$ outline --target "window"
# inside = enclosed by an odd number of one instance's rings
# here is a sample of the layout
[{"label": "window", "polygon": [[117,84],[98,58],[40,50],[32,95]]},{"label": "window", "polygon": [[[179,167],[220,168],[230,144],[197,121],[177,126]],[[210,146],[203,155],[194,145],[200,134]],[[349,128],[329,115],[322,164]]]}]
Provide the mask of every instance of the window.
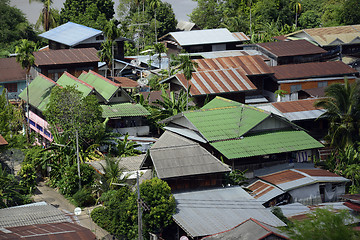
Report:
[{"label": "window", "polygon": [[8,92],[17,92],[17,83],[7,83],[6,85],[5,83],[5,88],[6,88]]},{"label": "window", "polygon": [[290,89],[291,93],[301,90],[302,88],[301,84],[297,84],[299,85],[293,85],[289,88],[292,88]]},{"label": "window", "polygon": [[328,85],[327,81],[320,81],[322,82],[318,82],[318,87],[326,87]]}]

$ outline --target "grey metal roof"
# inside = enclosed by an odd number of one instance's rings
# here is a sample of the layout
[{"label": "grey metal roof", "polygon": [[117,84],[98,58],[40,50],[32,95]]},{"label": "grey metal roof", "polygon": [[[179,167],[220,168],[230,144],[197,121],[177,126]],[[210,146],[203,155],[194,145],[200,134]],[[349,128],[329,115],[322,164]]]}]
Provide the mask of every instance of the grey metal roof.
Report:
[{"label": "grey metal roof", "polygon": [[306,206],[300,203],[290,203],[292,204],[288,204],[279,206],[282,211],[283,215],[287,217],[290,217],[301,214],[305,214],[310,213],[310,209]]},{"label": "grey metal roof", "polygon": [[280,195],[285,193],[285,192],[275,186],[272,185],[261,180],[258,180],[248,186],[247,188],[251,190],[252,191],[251,195],[258,201],[262,204],[263,204],[272,199]]},{"label": "grey metal roof", "polygon": [[167,131],[166,130],[155,144],[154,144],[150,150],[150,155],[156,171],[159,178],[164,179],[176,177],[204,174],[215,173],[228,172],[230,171],[229,167],[220,161],[210,153],[198,144],[177,134]]},{"label": "grey metal roof", "polygon": [[165,130],[169,130],[170,131],[181,135],[191,139],[195,140],[199,142],[205,143],[207,142],[198,132],[188,129],[181,127],[179,127],[173,124],[169,124],[168,126],[164,127]]},{"label": "grey metal roof", "polygon": [[219,28],[221,29],[216,29],[196,30],[190,31],[174,32],[170,32],[169,35],[171,35],[181,46],[185,46],[205,44],[227,43],[228,42],[240,42],[239,39],[235,38],[229,30],[225,28]]},{"label": "grey metal roof", "polygon": [[322,114],[326,112],[326,110],[322,109],[319,109],[317,110],[304,111],[296,112],[283,113],[283,116],[289,120],[290,121],[295,121],[311,119],[316,119],[322,115]]},{"label": "grey metal roof", "polygon": [[[140,169],[140,166],[145,157],[146,154],[141,154],[136,156],[124,157],[120,158],[119,167],[129,171],[135,171]],[[101,172],[103,171],[101,164],[102,164],[105,166],[106,166],[106,162],[105,160],[102,160],[98,161],[94,161],[88,162],[88,164],[92,165],[94,168]]]},{"label": "grey metal roof", "polygon": [[225,51],[204,52],[194,53],[189,53],[190,56],[200,56],[207,59],[208,58],[228,57],[243,56],[252,55],[250,56],[257,55],[261,55],[261,53],[259,51],[255,50],[227,50]]},{"label": "grey metal roof", "polygon": [[270,210],[264,207],[240,187],[236,186],[237,187],[219,188],[180,193],[173,194],[177,204],[177,211],[173,216],[174,220],[180,227],[192,237],[205,236],[210,235],[228,230],[234,227],[248,219],[253,218],[265,223],[276,227],[281,226],[286,226],[283,222],[270,212]]},{"label": "grey metal roof", "polygon": [[66,23],[39,35],[41,37],[64,44],[68,46],[74,46],[85,40],[95,36],[99,35],[103,32],[102,31],[71,22]]},{"label": "grey metal roof", "polygon": [[62,211],[51,205],[34,204],[24,205],[20,207],[9,207],[11,208],[0,209],[0,228],[13,227],[24,226],[38,224],[56,223],[63,222],[73,222],[73,220]]},{"label": "grey metal roof", "polygon": [[196,24],[191,22],[185,21],[179,21],[177,24],[176,29],[183,31],[191,31],[192,29],[195,25]]}]

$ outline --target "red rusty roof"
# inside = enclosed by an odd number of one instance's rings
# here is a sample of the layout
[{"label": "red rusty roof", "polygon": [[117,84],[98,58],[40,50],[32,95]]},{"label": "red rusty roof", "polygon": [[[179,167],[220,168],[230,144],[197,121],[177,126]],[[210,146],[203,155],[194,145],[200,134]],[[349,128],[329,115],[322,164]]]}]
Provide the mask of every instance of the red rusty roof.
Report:
[{"label": "red rusty roof", "polygon": [[69,64],[81,63],[98,62],[100,61],[97,55],[97,50],[94,48],[81,48],[77,49],[70,49],[52,50],[48,51],[34,52],[35,60],[35,65],[40,66],[50,65]]},{"label": "red rusty roof", "polygon": [[[115,82],[119,84],[123,88],[135,88],[139,87],[139,83],[138,85],[137,81],[131,79],[126,77],[114,77]],[[112,77],[109,77],[109,79],[112,79]]]},{"label": "red rusty roof", "polygon": [[359,72],[344,63],[340,61],[335,62],[316,62],[297,64],[292,64],[276,66],[272,67],[272,68],[275,73],[274,77],[278,80],[304,79],[305,78],[328,77],[334,77],[338,76],[353,75]]},{"label": "red rusty roof", "polygon": [[247,35],[242,32],[233,32],[232,35],[240,41],[249,41],[250,39]]},{"label": "red rusty roof", "polygon": [[1,134],[0,137],[0,146],[4,145],[8,145],[8,143],[2,136]]},{"label": "red rusty roof", "polygon": [[10,57],[12,58],[0,58],[0,82],[2,83],[16,81],[22,80],[25,81],[26,74],[26,70],[22,68],[20,64],[17,62],[15,57]]},{"label": "red rusty roof", "polygon": [[276,42],[258,43],[257,45],[276,56],[279,57],[293,56],[310,55],[323,53],[327,52],[323,49],[313,44],[306,40],[298,40],[294,41],[284,41]]},{"label": "red rusty roof", "polygon": [[[273,74],[271,70],[261,57],[256,55],[257,56],[246,56],[224,57],[209,59],[199,59],[194,61],[198,64],[197,71],[192,74],[192,78],[188,84],[191,85],[190,92],[191,95],[200,95],[230,92],[253,90],[257,89],[247,76],[256,75]],[[187,81],[182,73],[175,76],[182,84],[185,88],[187,85]]]},{"label": "red rusty roof", "polygon": [[357,212],[360,212],[360,204],[354,203],[350,201],[348,201],[344,203],[345,206]]},{"label": "red rusty roof", "polygon": [[308,111],[317,110],[321,108],[318,108],[314,107],[314,103],[320,99],[304,99],[306,100],[302,100],[283,102],[275,102],[271,104],[278,110],[283,113],[295,112]]},{"label": "red rusty roof", "polygon": [[278,172],[268,175],[259,177],[263,180],[271,183],[275,185],[278,184],[294,181],[303,178],[305,178],[305,176],[299,173],[290,170],[286,170],[284,171]]},{"label": "red rusty roof", "polygon": [[256,199],[265,194],[274,189],[275,187],[269,184],[262,181],[258,181],[253,184],[247,187],[252,191],[251,194],[255,199]]},{"label": "red rusty roof", "polygon": [[96,239],[96,237],[90,230],[79,225],[75,223],[63,222],[61,223],[56,223],[40,224],[24,226],[16,227],[6,227],[5,230],[11,231],[7,233],[3,232],[5,231],[0,231],[0,239],[23,239],[25,238],[29,240],[49,240],[47,239],[56,240],[70,239],[77,240],[87,240]]},{"label": "red rusty roof", "polygon": [[336,174],[328,171],[327,170],[319,169],[296,169],[299,171],[309,175],[309,176],[314,177],[338,177],[340,176]]}]

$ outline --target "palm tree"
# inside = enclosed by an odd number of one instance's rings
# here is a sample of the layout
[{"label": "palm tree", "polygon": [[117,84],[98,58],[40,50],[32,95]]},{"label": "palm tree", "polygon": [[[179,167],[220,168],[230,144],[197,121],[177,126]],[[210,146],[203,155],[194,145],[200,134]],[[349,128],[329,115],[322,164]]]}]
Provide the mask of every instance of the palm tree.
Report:
[{"label": "palm tree", "polygon": [[43,7],[41,11],[40,15],[36,23],[36,27],[39,27],[41,24],[44,30],[44,31],[48,31],[51,28],[53,28],[57,26],[58,24],[55,18],[56,12],[55,14],[55,9],[51,8],[51,4],[54,2],[51,0],[29,0],[29,4],[30,3],[33,1],[39,2],[43,3]]},{"label": "palm tree", "polygon": [[120,164],[120,159],[115,159],[108,157],[105,160],[105,164],[104,166],[101,162],[100,164],[104,173],[101,177],[102,190],[115,189],[119,188],[120,184],[126,183],[125,182],[128,177],[129,176],[123,174],[125,170],[125,169],[120,167],[119,162]]},{"label": "palm tree", "polygon": [[330,125],[327,136],[330,141],[330,145],[337,148],[344,149],[348,145],[352,145],[359,140],[360,112],[360,86],[358,82],[351,84],[346,78],[344,84],[333,84],[326,88],[325,93],[326,98],[321,99],[315,103],[315,107],[323,107],[326,111],[322,116],[327,117],[330,121]]},{"label": "palm tree", "polygon": [[[107,65],[109,70],[110,70],[112,76],[112,71],[113,57],[112,50],[113,46],[113,42],[109,39],[108,39],[101,44],[101,49],[98,53],[98,55],[100,59],[100,61],[105,62]],[[107,77],[107,71],[105,71],[105,77]]]},{"label": "palm tree", "polygon": [[187,97],[186,112],[188,109],[188,104],[189,86],[189,82],[192,78],[192,73],[195,72],[195,68],[199,65],[196,62],[192,61],[189,55],[187,54],[183,55],[180,55],[178,56],[178,60],[180,63],[178,67],[183,72],[184,76],[187,81]]},{"label": "palm tree", "polygon": [[157,35],[156,20],[156,12],[157,8],[161,6],[162,3],[161,0],[151,0],[149,1],[149,5],[153,10],[154,8],[155,18],[155,42],[157,45]]},{"label": "palm tree", "polygon": [[20,45],[16,46],[15,53],[17,54],[16,57],[16,61],[20,64],[23,69],[26,69],[26,73],[27,97],[27,120],[28,124],[26,129],[27,129],[26,133],[28,142],[29,142],[29,113],[29,80],[30,78],[29,73],[31,68],[35,61],[35,58],[33,54],[33,51],[35,51],[35,43],[26,39],[22,39]]},{"label": "palm tree", "polygon": [[[111,19],[113,20],[108,21],[104,28],[104,34],[111,43],[111,56],[112,61],[111,65],[112,67],[111,72],[111,76],[113,79],[114,75],[114,47],[115,41],[120,35],[120,30],[117,28],[116,19]],[[106,43],[109,44],[110,44],[110,43]]]},{"label": "palm tree", "polygon": [[162,53],[166,53],[167,49],[164,44],[160,43],[156,43],[155,45],[154,43],[154,47],[155,53],[159,54],[158,55],[159,67],[160,70],[161,68],[161,63],[162,59],[161,55]]}]

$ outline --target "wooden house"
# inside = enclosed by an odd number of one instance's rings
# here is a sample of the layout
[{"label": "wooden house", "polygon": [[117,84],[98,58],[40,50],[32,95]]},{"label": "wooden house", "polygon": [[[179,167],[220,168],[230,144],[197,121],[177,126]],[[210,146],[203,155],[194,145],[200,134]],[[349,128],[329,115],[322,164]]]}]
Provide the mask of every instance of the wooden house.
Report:
[{"label": "wooden house", "polygon": [[12,58],[0,58],[0,92],[1,94],[5,88],[6,92],[6,96],[8,100],[19,100],[19,94],[25,89],[26,85],[26,70],[22,68],[20,64],[17,62],[15,57],[10,57]]}]

